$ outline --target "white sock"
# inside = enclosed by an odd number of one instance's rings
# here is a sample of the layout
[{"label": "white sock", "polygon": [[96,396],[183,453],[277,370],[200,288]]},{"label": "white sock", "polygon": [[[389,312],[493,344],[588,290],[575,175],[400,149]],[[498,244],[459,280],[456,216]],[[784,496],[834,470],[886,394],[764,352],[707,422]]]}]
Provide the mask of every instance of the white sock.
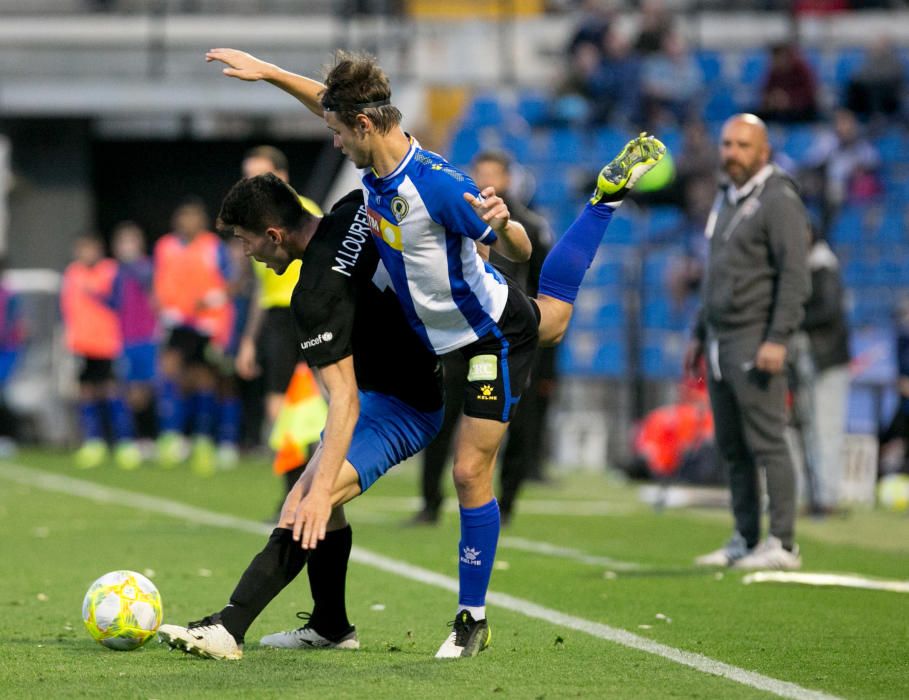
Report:
[{"label": "white sock", "polygon": [[464,610],[469,612],[475,621],[480,621],[486,619],[486,606],[475,606],[459,605],[457,611],[458,613]]}]

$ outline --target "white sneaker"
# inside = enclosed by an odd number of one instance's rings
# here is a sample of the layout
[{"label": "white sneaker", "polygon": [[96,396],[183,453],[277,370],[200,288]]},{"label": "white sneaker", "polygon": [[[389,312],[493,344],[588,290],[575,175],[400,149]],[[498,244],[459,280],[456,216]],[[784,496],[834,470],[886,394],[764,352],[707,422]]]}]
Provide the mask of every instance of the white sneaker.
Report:
[{"label": "white sneaker", "polygon": [[239,660],[243,654],[242,648],[224,626],[209,616],[200,621],[190,623],[188,627],[166,624],[160,626],[157,632],[160,641],[167,644],[171,647],[202,658]]},{"label": "white sneaker", "polygon": [[743,570],[796,570],[801,568],[801,562],[798,545],[793,545],[792,552],[784,549],[780,540],[770,535],[765,541],[761,543],[748,555],[740,559],[733,564],[733,568]]},{"label": "white sneaker", "polygon": [[728,567],[734,565],[735,562],[752,553],[754,550],[748,548],[746,540],[736,531],[725,546],[719,549],[698,557],[695,560],[695,564],[699,566],[710,567]]},{"label": "white sneaker", "polygon": [[[283,631],[265,636],[260,641],[261,646],[274,648],[297,649],[327,649],[358,650],[360,646],[356,633],[355,627],[351,626],[346,633],[335,639],[330,639],[319,634],[307,622],[304,626],[291,631]],[[297,613],[298,618],[309,620],[309,613]]]}]

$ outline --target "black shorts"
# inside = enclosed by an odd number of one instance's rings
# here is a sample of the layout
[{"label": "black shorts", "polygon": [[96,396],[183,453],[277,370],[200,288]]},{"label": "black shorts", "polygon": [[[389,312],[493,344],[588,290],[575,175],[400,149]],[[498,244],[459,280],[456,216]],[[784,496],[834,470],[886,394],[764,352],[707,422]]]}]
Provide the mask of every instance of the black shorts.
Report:
[{"label": "black shorts", "polygon": [[210,337],[201,333],[194,329],[186,326],[180,326],[172,329],[165,343],[166,348],[178,352],[185,366],[212,364],[209,355]]},{"label": "black shorts", "polygon": [[508,302],[497,325],[488,333],[469,345],[459,349],[467,364],[467,373],[464,398],[464,414],[471,417],[507,422],[512,419],[532,368],[538,343],[539,312],[537,307],[523,292],[509,284]]},{"label": "black shorts", "polygon": [[77,360],[79,368],[78,379],[80,383],[96,385],[105,383],[115,379],[113,368],[113,360],[109,359],[101,359],[82,356],[77,356]]},{"label": "black shorts", "polygon": [[262,368],[265,391],[269,393],[285,393],[300,357],[299,345],[292,313],[289,307],[273,307],[266,310],[261,330],[258,338],[256,351],[258,364]]}]

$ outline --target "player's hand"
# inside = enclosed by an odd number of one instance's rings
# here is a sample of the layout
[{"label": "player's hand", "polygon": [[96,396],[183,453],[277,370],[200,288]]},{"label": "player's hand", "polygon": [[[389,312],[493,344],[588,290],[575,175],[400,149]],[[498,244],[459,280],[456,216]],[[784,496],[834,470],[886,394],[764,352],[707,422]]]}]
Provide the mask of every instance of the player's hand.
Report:
[{"label": "player's hand", "polygon": [[297,506],[293,526],[293,537],[295,541],[299,541],[302,549],[314,549],[320,541],[325,538],[327,525],[332,511],[331,493],[322,490],[311,488],[309,492],[300,502]]},{"label": "player's hand", "polygon": [[256,81],[265,79],[271,70],[275,69],[274,65],[261,60],[245,52],[228,48],[217,48],[207,51],[205,58],[206,62],[218,61],[228,66],[221,71],[224,75],[246,81]]},{"label": "player's hand", "polygon": [[704,352],[703,343],[697,338],[691,340],[686,348],[683,361],[683,366],[685,375],[700,380],[704,380],[704,374],[702,362]]},{"label": "player's hand", "polygon": [[765,341],[759,347],[755,359],[755,369],[772,374],[778,374],[784,369],[787,352],[786,345],[769,341]]},{"label": "player's hand", "polygon": [[256,377],[260,374],[261,370],[256,361],[256,351],[255,340],[245,335],[240,341],[235,362],[235,368],[238,376],[245,380],[250,380]]},{"label": "player's hand", "polygon": [[480,192],[480,197],[476,197],[469,193],[464,193],[464,198],[473,208],[478,217],[486,223],[498,234],[504,232],[510,220],[510,213],[503,199],[495,194],[495,189],[490,186]]},{"label": "player's hand", "polygon": [[279,518],[278,527],[289,529],[293,529],[294,523],[296,516],[296,510],[303,498],[304,492],[303,476],[301,476],[288,493],[282,506]]}]

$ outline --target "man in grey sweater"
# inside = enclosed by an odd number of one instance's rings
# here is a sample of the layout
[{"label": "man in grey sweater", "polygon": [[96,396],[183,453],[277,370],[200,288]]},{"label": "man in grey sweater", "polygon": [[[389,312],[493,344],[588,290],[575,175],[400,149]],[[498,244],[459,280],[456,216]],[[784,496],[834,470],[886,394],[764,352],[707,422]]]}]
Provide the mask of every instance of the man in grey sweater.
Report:
[{"label": "man in grey sweater", "polygon": [[[800,324],[810,285],[807,257],[810,224],[793,180],[770,162],[770,148],[765,124],[753,114],[738,114],[727,120],[722,129],[720,155],[726,180],[721,186],[704,233],[709,240],[709,254],[703,286],[703,300],[696,327],[685,356],[685,371],[698,376],[705,359],[709,392],[714,414],[717,444],[729,470],[735,533],[725,547],[698,558],[695,563],[708,566],[732,566],[743,569],[799,569],[801,562],[794,538],[796,491],[794,468],[784,439],[787,385],[785,366],[787,343]],[[761,499],[759,469],[764,470],[770,507],[769,536],[760,540]]]}]

